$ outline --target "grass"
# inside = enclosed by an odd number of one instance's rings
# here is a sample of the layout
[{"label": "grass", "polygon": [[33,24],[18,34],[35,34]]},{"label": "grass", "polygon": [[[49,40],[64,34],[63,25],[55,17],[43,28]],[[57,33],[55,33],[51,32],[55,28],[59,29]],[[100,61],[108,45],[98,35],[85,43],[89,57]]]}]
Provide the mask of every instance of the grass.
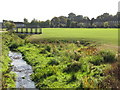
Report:
[{"label": "grass", "polygon": [[1,31],[6,31],[6,28],[2,29],[1,27],[0,30]]},{"label": "grass", "polygon": [[117,29],[113,28],[89,28],[90,29],[86,28],[43,28],[42,31],[43,29],[43,34],[35,35],[30,36],[29,39],[29,40],[33,41],[31,40],[35,41],[35,40],[37,41],[38,40],[48,39],[57,40],[55,39],[60,40],[58,39],[63,40],[78,40],[85,39],[99,42],[100,43],[107,44],[118,45],[118,29],[116,28]]}]

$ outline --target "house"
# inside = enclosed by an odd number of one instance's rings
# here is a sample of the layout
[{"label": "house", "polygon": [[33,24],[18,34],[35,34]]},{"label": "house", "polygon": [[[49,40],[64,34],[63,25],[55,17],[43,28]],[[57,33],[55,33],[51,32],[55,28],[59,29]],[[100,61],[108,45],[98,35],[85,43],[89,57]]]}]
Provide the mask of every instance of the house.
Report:
[{"label": "house", "polygon": [[[25,24],[22,22],[16,22],[10,21],[16,25],[16,27],[21,28],[21,27],[25,27]],[[2,24],[2,27],[5,28],[4,24],[2,23],[6,21],[8,20],[4,20],[3,22],[0,22],[0,24]]]},{"label": "house", "polygon": [[2,22],[0,22],[0,30],[2,27]]},{"label": "house", "polygon": [[25,24],[22,22],[15,22],[13,23],[17,26],[15,27],[25,27]]}]

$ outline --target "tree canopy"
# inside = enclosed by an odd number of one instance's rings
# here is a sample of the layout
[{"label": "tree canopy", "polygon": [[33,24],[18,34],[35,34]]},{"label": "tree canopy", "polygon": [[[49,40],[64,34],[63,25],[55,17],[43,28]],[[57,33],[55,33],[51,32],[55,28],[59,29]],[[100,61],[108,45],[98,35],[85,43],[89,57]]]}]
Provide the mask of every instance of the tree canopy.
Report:
[{"label": "tree canopy", "polygon": [[[74,13],[69,13],[68,16],[64,16],[54,17],[50,20],[42,21],[38,20],[34,18],[30,23],[27,18],[25,18],[23,19],[25,26],[30,27],[34,27],[49,28],[115,28],[120,27],[120,25],[118,21],[120,20],[119,18],[120,12],[117,12],[116,15],[112,15],[108,13],[104,13],[100,15],[95,18],[91,18],[91,20],[89,17],[81,15],[77,15]],[[12,25],[8,24],[11,22],[13,21],[11,21],[9,22],[7,22],[6,27],[7,25],[8,29],[12,29],[10,28],[14,27],[13,22]],[[11,27],[9,26],[13,26]],[[4,21],[5,23],[5,20]]]}]

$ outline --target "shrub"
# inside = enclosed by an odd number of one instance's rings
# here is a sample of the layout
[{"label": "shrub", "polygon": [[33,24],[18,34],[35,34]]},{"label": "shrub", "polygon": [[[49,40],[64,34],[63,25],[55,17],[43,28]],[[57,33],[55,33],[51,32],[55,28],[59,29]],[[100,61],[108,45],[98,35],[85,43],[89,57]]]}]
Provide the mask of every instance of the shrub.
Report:
[{"label": "shrub", "polygon": [[40,48],[40,52],[38,53],[42,54],[46,54],[46,52],[45,48]]},{"label": "shrub", "polygon": [[26,34],[18,34],[18,35],[21,39],[25,39],[27,37],[31,35]]},{"label": "shrub", "polygon": [[68,84],[77,80],[76,76],[74,75],[75,74],[71,75],[71,78],[67,81],[67,85]]},{"label": "shrub", "polygon": [[58,61],[52,59],[52,60],[47,63],[50,65],[58,65],[59,64]]},{"label": "shrub", "polygon": [[89,69],[89,65],[88,65],[84,63],[83,65],[82,63],[81,71],[84,72],[89,72],[90,70]]},{"label": "shrub", "polygon": [[46,46],[46,49],[49,53],[51,49],[51,47],[50,46]]},{"label": "shrub", "polygon": [[79,60],[83,63],[89,63],[89,62],[95,65],[100,65],[103,61],[103,57],[101,56],[88,56],[83,58],[82,58]]},{"label": "shrub", "polygon": [[109,51],[100,51],[100,55],[104,58],[104,62],[106,63],[110,62],[114,62],[116,59],[115,58],[115,54],[113,52]]},{"label": "shrub", "polygon": [[115,62],[117,63],[113,63],[111,66],[111,68],[109,68],[104,71],[104,75],[107,76],[102,82],[101,84],[100,82],[100,87],[105,88],[111,88],[109,87],[114,88],[120,88],[120,62]]},{"label": "shrub", "polygon": [[66,66],[68,67],[64,69],[64,72],[70,73],[71,72],[77,72],[81,67],[81,63],[77,62],[75,62]]},{"label": "shrub", "polygon": [[85,40],[81,40],[80,43],[81,44],[85,46],[87,46],[91,44],[92,42],[87,41]]},{"label": "shrub", "polygon": [[15,44],[12,44],[9,48],[12,50],[16,49],[19,45],[17,43],[13,43]]},{"label": "shrub", "polygon": [[103,57],[99,56],[91,56],[90,59],[90,63],[94,64],[95,65],[100,65],[103,61]]}]

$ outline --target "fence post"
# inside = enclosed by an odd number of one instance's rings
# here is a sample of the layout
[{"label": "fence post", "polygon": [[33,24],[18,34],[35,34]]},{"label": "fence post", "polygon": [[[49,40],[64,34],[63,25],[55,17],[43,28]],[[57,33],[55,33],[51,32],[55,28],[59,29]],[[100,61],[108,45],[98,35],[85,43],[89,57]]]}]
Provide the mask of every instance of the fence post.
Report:
[{"label": "fence post", "polygon": [[42,28],[40,28],[40,34],[42,34]]},{"label": "fence post", "polygon": [[18,27],[16,27],[16,33],[18,33]]},{"label": "fence post", "polygon": [[21,27],[21,33],[23,33],[23,27]]},{"label": "fence post", "polygon": [[35,33],[36,35],[37,33],[37,28],[36,26]]},{"label": "fence post", "polygon": [[32,34],[32,26],[31,29],[30,33]]},{"label": "fence post", "polygon": [[26,33],[28,33],[28,28],[26,26]]}]

